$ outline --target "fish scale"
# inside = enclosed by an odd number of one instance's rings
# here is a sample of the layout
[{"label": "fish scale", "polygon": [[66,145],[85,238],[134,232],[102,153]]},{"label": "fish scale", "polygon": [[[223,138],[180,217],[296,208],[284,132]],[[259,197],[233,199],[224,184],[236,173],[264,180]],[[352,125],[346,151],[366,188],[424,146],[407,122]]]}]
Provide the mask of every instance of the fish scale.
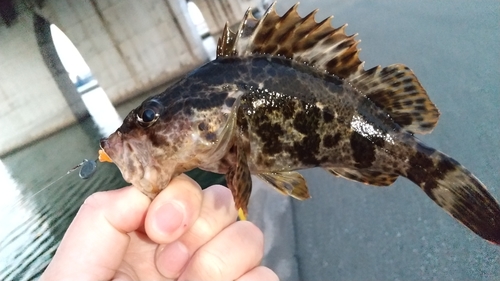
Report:
[{"label": "fish scale", "polygon": [[413,135],[430,133],[438,122],[439,112],[412,71],[406,65],[396,64],[364,70],[364,63],[359,60],[355,35],[345,35],[345,26],[335,28],[330,25],[330,17],[318,23],[314,20],[315,11],[303,17],[298,16],[296,4],[282,16],[277,15],[273,4],[261,19],[255,19],[249,10],[236,33],[226,26],[218,42],[216,59],[193,71],[159,95],[148,98],[127,116],[122,126],[114,133],[101,141],[101,148],[118,167],[124,178],[152,198],[168,185],[172,177],[197,167],[208,171],[225,174],[228,185],[233,194],[236,206],[246,212],[252,186],[250,174],[255,174],[281,193],[303,200],[310,197],[306,181],[296,170],[314,167],[322,167],[333,175],[371,185],[382,186],[390,185],[400,176],[406,177],[417,185],[438,205],[464,225],[486,240],[500,245],[500,207],[481,182],[469,171],[452,158],[422,143]]}]

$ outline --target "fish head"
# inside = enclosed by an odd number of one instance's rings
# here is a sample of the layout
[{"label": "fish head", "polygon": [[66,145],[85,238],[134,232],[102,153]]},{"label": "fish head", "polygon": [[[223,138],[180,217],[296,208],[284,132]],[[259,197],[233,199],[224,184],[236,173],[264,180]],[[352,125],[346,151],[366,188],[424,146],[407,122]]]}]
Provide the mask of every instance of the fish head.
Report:
[{"label": "fish head", "polygon": [[185,99],[168,100],[159,96],[149,98],[138,107],[130,112],[121,126],[107,138],[102,139],[100,143],[101,147],[113,162],[117,165],[126,181],[134,185],[151,198],[155,197],[170,182],[171,178],[197,167],[209,166],[223,156],[228,146],[228,138],[223,136],[229,131],[228,119],[231,114],[224,113],[217,107],[198,109],[192,106],[190,101]]},{"label": "fish head", "polygon": [[190,118],[181,111],[169,112],[176,103],[166,106],[159,99],[149,98],[138,107],[130,112],[121,126],[107,138],[102,139],[100,143],[101,147],[117,166],[121,172],[124,180],[132,184],[152,199],[170,182],[171,178],[183,172],[197,167],[195,154],[196,148],[196,140],[193,136],[195,127]]}]

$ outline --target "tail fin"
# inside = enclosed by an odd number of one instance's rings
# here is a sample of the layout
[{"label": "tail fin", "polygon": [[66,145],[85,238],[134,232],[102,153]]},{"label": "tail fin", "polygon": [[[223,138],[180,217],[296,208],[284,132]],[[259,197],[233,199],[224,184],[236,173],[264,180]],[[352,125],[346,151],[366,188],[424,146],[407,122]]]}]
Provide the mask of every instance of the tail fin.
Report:
[{"label": "tail fin", "polygon": [[407,171],[407,178],[419,185],[426,194],[436,203],[456,219],[481,237],[493,243],[500,245],[500,207],[498,203],[487,190],[487,189],[475,176],[458,162],[446,155],[422,144],[418,142],[417,147],[417,152],[409,161],[410,167]]}]

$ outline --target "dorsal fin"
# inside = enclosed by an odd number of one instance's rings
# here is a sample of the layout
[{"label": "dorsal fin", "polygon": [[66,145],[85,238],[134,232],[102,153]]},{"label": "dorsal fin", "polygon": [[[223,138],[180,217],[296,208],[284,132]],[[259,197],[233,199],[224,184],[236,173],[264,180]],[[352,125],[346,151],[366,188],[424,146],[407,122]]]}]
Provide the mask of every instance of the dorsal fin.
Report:
[{"label": "dorsal fin", "polygon": [[430,133],[437,124],[439,117],[439,112],[414,74],[407,66],[400,64],[394,64],[383,68],[379,66],[370,69],[350,76],[346,80],[378,106],[390,115],[393,120],[405,130],[415,133],[423,134]]},{"label": "dorsal fin", "polygon": [[424,134],[431,132],[437,123],[439,116],[439,112],[411,70],[404,65],[396,64],[384,68],[378,67],[365,71],[358,55],[359,51],[357,47],[359,42],[354,39],[355,35],[346,36],[345,31],[347,24],[337,28],[332,27],[331,23],[332,16],[318,23],[315,20],[316,10],[303,17],[298,14],[296,4],[280,17],[275,10],[275,3],[273,3],[259,21],[254,17],[249,8],[237,32],[232,32],[226,24],[222,35],[219,39],[217,49],[217,57],[234,56],[245,57],[257,54],[265,54],[285,57],[344,79],[354,87],[369,98],[378,106],[386,111],[402,128],[411,132]]},{"label": "dorsal fin", "polygon": [[258,21],[248,9],[237,32],[232,32],[226,24],[222,35],[219,39],[217,49],[217,57],[230,56],[246,57],[255,54],[265,54],[283,56],[298,62],[305,63],[320,70],[326,71],[341,78],[345,78],[358,71],[362,70],[362,63],[359,59],[357,46],[358,41],[354,40],[355,35],[347,36],[344,31],[347,24],[335,29],[330,23],[333,17],[329,17],[318,23],[314,19],[317,9],[303,18],[297,13],[297,3],[281,17],[277,14],[273,3],[259,21]]}]

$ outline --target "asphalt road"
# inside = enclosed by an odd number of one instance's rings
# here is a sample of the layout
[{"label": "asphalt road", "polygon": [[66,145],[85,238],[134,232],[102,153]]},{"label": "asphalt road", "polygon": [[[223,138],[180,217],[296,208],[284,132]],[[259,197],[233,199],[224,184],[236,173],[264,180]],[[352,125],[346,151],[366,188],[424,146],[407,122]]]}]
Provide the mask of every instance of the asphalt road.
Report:
[{"label": "asphalt road", "polygon": [[[313,197],[304,203],[283,197],[261,183],[255,183],[257,191],[253,195],[250,209],[251,217],[266,233],[266,263],[277,271],[283,280],[500,280],[500,248],[485,241],[458,223],[435,204],[415,185],[402,177],[389,187],[372,187],[333,177],[320,169],[303,170]],[[401,1],[308,1],[298,7],[302,16],[319,7],[317,21],[333,14],[335,27],[348,22],[347,33],[359,33],[362,60],[366,60],[366,69],[379,64],[384,66],[394,63],[403,63],[412,68],[441,113],[439,124],[432,134],[418,137],[428,144],[453,157],[473,172],[489,189],[496,198],[500,199],[500,69],[498,65],[500,58],[499,6],[498,1]],[[281,15],[294,1],[278,1],[278,11]]]}]

